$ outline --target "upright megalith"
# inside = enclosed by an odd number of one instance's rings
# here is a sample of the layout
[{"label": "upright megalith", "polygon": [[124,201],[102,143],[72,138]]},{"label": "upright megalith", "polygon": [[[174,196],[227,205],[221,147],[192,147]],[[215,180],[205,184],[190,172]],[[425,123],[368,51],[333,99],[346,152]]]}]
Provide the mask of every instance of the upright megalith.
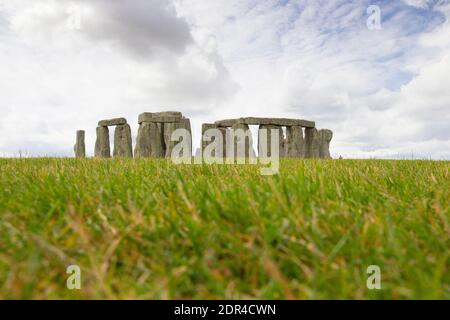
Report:
[{"label": "upright megalith", "polygon": [[188,134],[186,138],[189,141],[185,141],[189,144],[189,149],[188,151],[190,156],[192,156],[193,152],[193,148],[192,131],[192,127],[190,119],[188,118],[183,117],[182,122],[184,125],[184,130],[185,128]]},{"label": "upright megalith", "polygon": [[[214,158],[225,158],[227,155],[227,138],[228,132],[227,128],[219,127],[214,124],[208,124],[202,124],[202,136],[201,145],[202,155],[205,156],[205,150],[211,150],[211,154],[206,155]],[[209,146],[213,146],[212,149],[207,149]]]},{"label": "upright megalith", "polygon": [[[184,124],[184,128],[189,132],[191,139],[191,150],[192,148],[192,127],[190,119],[188,118],[183,117],[182,121]],[[192,149],[191,152],[192,154]]]},{"label": "upright megalith", "polygon": [[[247,159],[251,159],[256,158],[256,154],[253,148],[253,141],[252,134],[250,130],[249,125],[242,123],[237,123],[232,126],[230,134],[233,142],[234,158],[237,159],[243,158]],[[227,155],[231,152],[227,149]]]},{"label": "upright megalith", "polygon": [[84,158],[86,157],[85,146],[85,131],[81,130],[78,130],[76,134],[76,143],[74,147],[75,157],[78,158]]},{"label": "upright megalith", "polygon": [[305,133],[305,146],[306,150],[305,154],[305,158],[310,159],[315,159],[320,157],[320,141],[318,131],[316,128],[306,128]]},{"label": "upright megalith", "polygon": [[202,124],[202,129],[201,146],[202,156],[204,153],[206,148],[214,141],[214,137],[209,137],[208,132],[208,131],[212,130],[217,129],[217,126],[215,124],[205,123],[206,124]]},{"label": "upright megalith", "polygon": [[152,153],[150,137],[151,139],[151,136],[152,124],[147,123],[145,124],[141,124],[138,129],[138,135],[137,133],[136,143],[134,151],[134,157],[136,158],[140,158],[151,157],[151,151]]},{"label": "upright megalith", "polygon": [[327,129],[323,129],[318,132],[319,138],[319,157],[323,159],[331,159],[330,148],[330,143],[333,137],[333,132]]},{"label": "upright megalith", "polygon": [[180,122],[173,122],[171,123],[164,123],[163,127],[164,129],[163,137],[164,137],[165,154],[165,158],[171,158],[172,152],[177,142],[173,141],[172,140],[172,135],[176,130],[180,129],[184,129],[184,124]]},{"label": "upright megalith", "polygon": [[121,125],[117,125],[115,129],[114,142],[114,149],[113,153],[114,157],[119,157],[132,158],[133,156],[132,146],[131,127],[127,124],[123,124]]},{"label": "upright megalith", "polygon": [[293,158],[305,158],[305,143],[302,126],[291,126],[286,128],[286,136],[285,147],[286,157]]},{"label": "upright megalith", "polygon": [[168,122],[164,123],[164,133],[165,155],[166,158],[171,158],[173,149],[181,141],[179,140],[172,141],[172,137],[175,131],[181,129],[185,130],[183,135],[183,139],[187,139],[186,143],[190,146],[190,153],[192,156],[192,141],[191,124],[189,119],[183,117],[176,122]]},{"label": "upright megalith", "polygon": [[[273,157],[277,156],[280,157],[284,157],[285,153],[284,148],[284,135],[283,130],[281,126],[273,125],[263,125],[265,124],[259,126],[259,130],[258,137],[259,137],[258,144],[258,151],[259,157]],[[275,154],[275,150],[272,149],[272,146],[277,146],[278,150],[278,155]],[[263,144],[264,139],[264,134],[266,138],[265,145]],[[276,132],[278,132],[278,136],[273,135]]]},{"label": "upright megalith", "polygon": [[110,146],[109,131],[108,127],[103,126],[99,126],[96,131],[97,135],[97,137],[95,145],[95,157],[100,158],[109,158],[111,157]]},{"label": "upright megalith", "polygon": [[143,122],[139,126],[134,155],[137,158],[160,158],[164,157],[165,153],[164,149],[163,130],[162,124],[154,123],[153,122],[149,123]]}]

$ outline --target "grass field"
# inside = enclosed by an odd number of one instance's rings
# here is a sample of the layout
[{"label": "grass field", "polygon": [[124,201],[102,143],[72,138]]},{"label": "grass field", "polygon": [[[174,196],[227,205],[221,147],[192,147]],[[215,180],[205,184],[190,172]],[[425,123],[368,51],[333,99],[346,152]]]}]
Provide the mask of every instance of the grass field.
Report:
[{"label": "grass field", "polygon": [[[0,159],[0,298],[51,299],[110,298],[129,299],[354,299],[450,299],[450,205],[450,162],[412,161],[310,161],[284,160],[279,176],[260,176],[258,166],[178,166],[162,160]],[[66,288],[66,267],[78,264],[82,271],[82,289],[73,291]],[[370,291],[366,288],[367,268],[370,264],[381,267],[382,289]]]}]

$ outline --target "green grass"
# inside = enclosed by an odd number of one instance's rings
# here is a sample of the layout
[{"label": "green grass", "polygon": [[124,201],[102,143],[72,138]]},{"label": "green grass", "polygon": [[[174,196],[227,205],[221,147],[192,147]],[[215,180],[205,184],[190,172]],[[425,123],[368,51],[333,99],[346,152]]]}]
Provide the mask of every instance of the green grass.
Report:
[{"label": "green grass", "polygon": [[[41,299],[113,299],[286,299],[450,299],[449,249],[450,223],[450,163],[425,161],[282,161],[280,175],[269,177],[260,175],[258,166],[177,166],[165,161],[141,160],[0,159],[0,298]],[[66,288],[66,267],[73,264],[80,265],[82,272],[82,290],[72,291]],[[381,266],[383,290],[371,291],[366,288],[367,268],[371,265]]]}]

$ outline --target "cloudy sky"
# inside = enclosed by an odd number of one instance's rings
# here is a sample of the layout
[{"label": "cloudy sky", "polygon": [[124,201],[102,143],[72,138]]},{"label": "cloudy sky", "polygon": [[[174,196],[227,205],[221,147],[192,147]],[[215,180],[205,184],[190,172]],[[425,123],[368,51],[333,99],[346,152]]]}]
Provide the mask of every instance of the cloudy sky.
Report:
[{"label": "cloudy sky", "polygon": [[[184,112],[193,122],[195,143],[199,141],[201,123],[227,118],[245,116],[297,117],[316,121],[318,127],[332,129],[335,135],[332,145],[332,155],[348,158],[419,158],[450,159],[450,4],[448,0],[393,0],[387,1],[304,0],[0,0],[0,156],[71,156],[76,130],[86,129],[87,149],[92,156],[97,121],[103,118],[127,117],[136,133],[138,113],[175,110]],[[376,28],[376,11],[367,9],[372,5],[377,6],[382,14],[380,28]]]}]

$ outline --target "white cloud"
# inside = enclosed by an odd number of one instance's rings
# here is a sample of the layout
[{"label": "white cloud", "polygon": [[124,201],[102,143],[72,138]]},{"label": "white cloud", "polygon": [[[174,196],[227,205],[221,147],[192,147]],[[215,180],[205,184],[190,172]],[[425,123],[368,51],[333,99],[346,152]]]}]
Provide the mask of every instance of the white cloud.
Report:
[{"label": "white cloud", "polygon": [[[441,84],[446,83],[449,69],[443,54],[450,52],[444,44],[448,39],[445,35],[449,30],[447,23],[432,29],[440,15],[435,12],[426,17],[400,7],[398,3],[381,4],[383,15],[382,31],[371,31],[366,28],[366,9],[370,2],[330,1],[291,1],[284,5],[277,1],[252,2],[229,1],[221,9],[217,9],[218,4],[197,0],[179,0],[178,5],[192,25],[209,30],[218,39],[220,52],[234,79],[238,81],[242,89],[226,111],[234,116],[251,114],[277,116],[295,116],[316,120],[318,126],[330,128],[335,131],[333,146],[334,156],[341,154],[347,157],[400,157],[413,154],[418,157],[432,156],[438,159],[448,156],[444,148],[450,138],[444,123],[447,119],[445,114],[449,113],[448,94]],[[447,7],[443,5],[435,9],[445,13]],[[442,141],[442,147],[438,147],[438,141]],[[420,24],[422,32],[416,31]],[[424,141],[430,141],[430,148]]]},{"label": "white cloud", "polygon": [[23,149],[34,155],[49,153],[70,154],[76,129],[87,128],[88,148],[92,151],[96,122],[101,118],[126,116],[136,132],[136,117],[142,111],[178,109],[193,118],[195,141],[199,141],[200,123],[225,118],[250,115],[299,117],[315,120],[320,128],[331,128],[335,133],[332,147],[334,156],[355,157],[418,157],[449,158],[449,122],[450,92],[446,87],[450,80],[450,7],[444,0],[438,4],[428,1],[380,2],[383,18],[382,31],[369,31],[366,26],[368,1],[320,0],[287,1],[267,0],[233,0],[221,1],[199,0],[173,0],[175,7],[162,0],[105,1],[99,0],[74,2],[82,5],[81,31],[67,28],[68,11],[71,1],[36,0],[32,6],[25,0],[7,1],[7,11],[0,15],[0,89],[4,92],[0,101],[0,154],[13,154]]},{"label": "white cloud", "polygon": [[2,113],[0,120],[0,155],[16,155],[20,150],[30,155],[71,155],[75,129],[86,129],[88,151],[92,154],[97,120],[110,117],[126,116],[133,127],[133,132],[137,131],[137,116],[140,112],[167,109],[176,109],[193,116],[232,97],[237,87],[214,49],[193,38],[189,27],[185,20],[177,16],[174,8],[169,6],[167,1],[157,0],[147,1],[135,0],[126,2],[97,0],[78,2],[83,7],[80,30],[69,28],[68,22],[70,17],[72,1],[37,0],[30,6],[28,1],[7,2],[10,6],[0,15],[6,22],[7,27],[0,35],[0,67],[2,71],[0,109]]},{"label": "white cloud", "polygon": [[434,2],[431,0],[404,0],[402,1],[411,6],[413,6],[419,8],[428,8],[430,3]]}]

